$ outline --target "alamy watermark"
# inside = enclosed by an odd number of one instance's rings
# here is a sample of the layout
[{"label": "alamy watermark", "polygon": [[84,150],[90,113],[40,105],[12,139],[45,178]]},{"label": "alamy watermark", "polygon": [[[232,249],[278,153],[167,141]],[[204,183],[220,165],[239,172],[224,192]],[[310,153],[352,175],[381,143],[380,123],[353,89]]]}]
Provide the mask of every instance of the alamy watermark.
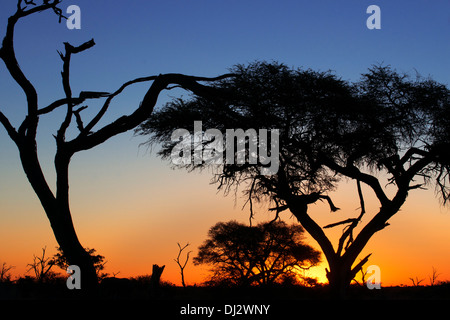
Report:
[{"label": "alamy watermark", "polygon": [[66,281],[67,288],[71,290],[74,289],[81,289],[81,272],[79,266],[75,265],[70,265],[67,269],[67,273],[70,274],[70,275]]},{"label": "alamy watermark", "polygon": [[366,23],[367,28],[371,30],[376,29],[381,29],[381,10],[379,6],[375,5],[371,5],[367,8],[366,13],[368,14],[372,14],[367,18]]},{"label": "alamy watermark", "polygon": [[367,288],[371,290],[374,289],[381,289],[381,274],[380,267],[377,265],[371,265],[367,267],[366,274],[370,274],[366,282],[366,284]]},{"label": "alamy watermark", "polygon": [[[371,30],[376,29],[381,29],[381,8],[377,5],[371,5],[366,8],[366,13],[371,15],[367,18],[366,23],[367,28]],[[66,25],[69,30],[77,29],[81,29],[81,10],[79,6],[75,5],[71,5],[67,7],[66,13],[71,15],[67,17]]]},{"label": "alamy watermark", "polygon": [[71,5],[67,7],[66,13],[71,15],[69,16],[68,16],[66,21],[66,25],[69,30],[77,29],[81,29],[81,10],[79,6],[75,5]]},{"label": "alamy watermark", "polygon": [[208,129],[203,132],[202,125],[202,121],[194,121],[194,130],[192,135],[187,129],[176,129],[171,136],[171,140],[176,143],[171,152],[171,159],[172,163],[177,165],[226,164],[239,164],[237,165],[249,164],[260,165],[260,173],[263,175],[273,175],[278,172],[279,164],[279,129],[259,129],[258,132],[254,129],[226,129],[224,137],[221,131],[217,129]]}]

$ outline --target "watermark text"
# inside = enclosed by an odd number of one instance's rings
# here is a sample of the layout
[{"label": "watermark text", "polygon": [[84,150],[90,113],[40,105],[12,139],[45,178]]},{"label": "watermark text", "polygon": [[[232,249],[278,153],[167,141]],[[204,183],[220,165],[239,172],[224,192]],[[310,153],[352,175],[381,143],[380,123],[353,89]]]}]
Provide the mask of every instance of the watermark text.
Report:
[{"label": "watermark text", "polygon": [[202,121],[194,121],[194,130],[192,135],[187,129],[176,129],[171,136],[171,140],[176,143],[171,152],[171,159],[172,163],[177,165],[226,164],[236,164],[240,165],[245,164],[259,165],[261,174],[264,175],[273,175],[277,173],[279,165],[279,129],[259,129],[258,132],[254,129],[226,129],[225,138],[220,130],[216,129],[209,129],[203,132],[202,125]]}]

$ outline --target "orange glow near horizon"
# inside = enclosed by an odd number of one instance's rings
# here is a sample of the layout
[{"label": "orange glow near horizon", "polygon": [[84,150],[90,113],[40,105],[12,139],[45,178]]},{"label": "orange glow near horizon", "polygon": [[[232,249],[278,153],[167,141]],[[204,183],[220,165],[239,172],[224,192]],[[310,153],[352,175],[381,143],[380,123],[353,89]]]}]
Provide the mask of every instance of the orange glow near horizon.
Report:
[{"label": "orange glow near horizon", "polygon": [[[71,198],[73,218],[80,241],[86,248],[93,248],[107,259],[105,272],[118,277],[133,277],[151,274],[152,264],[166,265],[161,279],[181,286],[180,270],[174,260],[178,253],[177,241],[182,245],[190,242],[191,259],[185,270],[186,283],[190,285],[202,283],[208,277],[208,266],[193,266],[191,258],[197,254],[197,249],[206,238],[209,228],[219,221],[236,220],[248,224],[249,212],[247,206],[242,210],[243,200],[238,192],[236,200],[232,194],[226,197],[216,191],[217,186],[209,184],[211,176],[208,172],[191,174],[181,170],[172,170],[158,159],[145,153],[138,155],[130,151],[135,146],[131,144],[124,149],[105,148],[100,152],[111,161],[106,165],[93,161],[95,153],[75,159],[72,168]],[[380,266],[382,286],[411,285],[410,278],[424,279],[423,284],[427,284],[433,267],[438,271],[440,281],[450,279],[450,251],[448,247],[450,223],[450,210],[441,206],[433,191],[413,190],[401,210],[389,221],[391,225],[374,235],[355,263],[368,254],[373,253],[365,267],[373,264]],[[57,245],[45,214],[17,164],[9,173],[17,176],[17,186],[3,191],[3,196],[8,196],[8,201],[1,203],[2,223],[0,227],[0,263],[14,266],[10,273],[15,277],[25,275],[28,263],[32,262],[33,254],[40,255],[43,247],[47,248],[48,255],[54,255]],[[334,202],[341,210],[332,214],[325,201],[310,206],[310,214],[321,226],[359,215],[359,201],[354,184],[350,182],[331,195]],[[361,224],[355,231],[355,236],[376,212],[377,204],[369,189],[363,188],[367,212]],[[319,282],[327,282],[324,269],[328,266],[322,254],[322,264],[308,271],[306,275],[318,278]],[[274,214],[268,213],[266,205],[256,206],[256,218],[255,223],[272,219]],[[335,246],[342,232],[342,227],[325,229]],[[280,217],[288,223],[296,223],[289,212],[283,212]],[[305,242],[321,250],[310,236],[305,236]],[[129,167],[120,166],[121,162],[129,162]]]}]

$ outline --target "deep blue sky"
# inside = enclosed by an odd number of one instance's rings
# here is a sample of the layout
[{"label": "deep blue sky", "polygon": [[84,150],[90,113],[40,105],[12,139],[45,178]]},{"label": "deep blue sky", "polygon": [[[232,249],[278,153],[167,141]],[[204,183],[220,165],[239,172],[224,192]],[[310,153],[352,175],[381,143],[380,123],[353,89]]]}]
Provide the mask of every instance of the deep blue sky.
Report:
[{"label": "deep blue sky", "polygon": [[[226,72],[234,64],[251,62],[255,60],[276,60],[291,66],[333,71],[344,79],[355,81],[373,64],[381,63],[388,64],[400,71],[415,74],[416,70],[424,76],[430,75],[437,81],[450,85],[450,0],[411,0],[405,1],[379,0],[311,1],[187,0],[143,1],[69,0],[59,6],[65,11],[69,5],[76,4],[81,8],[81,30],[67,30],[64,20],[60,25],[52,11],[27,17],[18,23],[16,34],[16,51],[18,60],[25,73],[38,90],[40,107],[64,96],[60,74],[62,64],[56,50],[62,50],[65,40],[76,46],[94,37],[97,46],[72,58],[71,81],[74,95],[83,90],[115,91],[123,82],[142,76],[173,72],[202,76],[216,76]],[[166,207],[172,203],[157,203],[158,197],[143,188],[159,188],[161,193],[171,176],[178,185],[170,188],[180,192],[180,179],[189,184],[196,181],[191,175],[179,176],[166,170],[168,164],[160,164],[152,155],[137,156],[141,139],[132,137],[130,133],[116,138],[104,145],[75,157],[72,163],[72,198],[75,205],[77,228],[83,235],[96,232],[98,223],[132,221],[144,225],[127,207],[131,200],[125,196],[139,195],[143,199],[150,199],[148,207],[131,209],[144,212]],[[32,228],[42,224],[45,232],[44,239],[53,238],[40,207],[26,180],[18,162],[17,151],[4,130],[0,125],[0,235],[12,230],[19,238],[26,220]],[[25,110],[24,95],[10,78],[4,65],[0,62],[0,108],[17,127],[23,119]],[[52,137],[64,114],[58,113],[40,120],[39,147],[43,169],[52,177],[54,141]],[[148,88],[147,84],[130,88],[111,106],[107,121],[113,120],[122,114],[128,114],[136,108]],[[370,30],[366,28],[367,7],[374,4],[381,8],[381,30]],[[0,6],[0,38],[4,35],[7,17],[15,13],[16,1],[2,0]],[[127,212],[127,220],[115,220],[111,212],[123,206]],[[172,215],[165,214],[164,218],[184,222],[181,209]],[[211,187],[202,183],[190,189],[200,195]],[[28,254],[38,253],[44,241],[36,235],[35,246]],[[210,218],[199,232],[203,233],[218,218]],[[189,208],[200,199],[189,201],[185,196],[184,208]],[[109,216],[97,214],[98,208],[110,209]],[[0,242],[6,246],[10,240],[1,238]],[[83,220],[83,215],[93,214],[89,219]],[[167,100],[167,95],[162,95],[160,103]],[[183,92],[169,91],[169,96]],[[136,236],[136,243],[145,241]],[[89,109],[81,114],[88,117]],[[96,213],[99,220],[92,221]],[[29,244],[22,244],[28,251]],[[98,247],[96,243],[86,245]],[[0,253],[6,249],[0,246]]]},{"label": "deep blue sky", "polygon": [[[91,1],[64,1],[60,6],[64,11],[72,3],[81,8],[81,30],[67,30],[64,20],[60,25],[52,11],[24,18],[16,28],[16,50],[19,63],[40,94],[39,99],[43,106],[63,96],[60,75],[62,63],[56,51],[62,49],[64,40],[76,46],[94,37],[97,46],[72,58],[71,82],[74,95],[82,90],[113,91],[126,81],[137,77],[161,73],[174,72],[205,76],[215,76],[226,72],[231,65],[259,60],[276,60],[291,66],[333,71],[342,78],[354,81],[373,64],[380,63],[389,64],[403,72],[430,75],[439,82],[450,83],[450,0],[380,1],[351,0],[347,1],[240,1],[232,0],[142,1],[114,2],[101,0]],[[16,126],[22,121],[23,94],[11,80],[2,64],[0,68],[0,107]],[[118,108],[112,108],[110,120],[124,112],[129,113],[141,100],[148,85],[131,87],[117,102]],[[375,4],[381,8],[381,30],[370,30],[366,28],[367,6]],[[15,11],[15,1],[2,1],[0,16],[0,34],[3,38],[7,17]],[[6,143],[2,134],[0,144]]]},{"label": "deep blue sky", "polygon": [[[62,49],[62,42],[68,41],[75,46],[94,37],[97,44],[94,48],[73,58],[72,81],[74,90],[112,90],[125,81],[139,76],[170,72],[213,76],[226,72],[227,68],[237,63],[246,63],[257,59],[266,60],[277,60],[292,66],[334,71],[345,79],[354,80],[372,64],[383,62],[405,72],[414,72],[414,67],[423,75],[431,74],[438,81],[449,83],[450,65],[448,60],[450,51],[450,2],[446,0],[424,1],[239,1],[196,0],[178,1],[130,1],[126,2],[96,1],[77,1],[73,0],[61,3],[61,8],[65,10],[69,4],[77,4],[81,9],[81,30],[68,30],[63,23],[58,25],[56,16],[49,12],[27,18],[20,23],[16,37],[17,54],[20,64],[42,93],[41,102],[62,96],[59,73],[62,65],[55,50]],[[371,3],[381,7],[381,30],[370,30],[366,28],[367,8]],[[11,104],[13,96],[2,65],[0,76],[0,101],[5,107]],[[0,34],[4,34],[5,18],[15,11],[15,1],[3,1],[0,16]]]}]

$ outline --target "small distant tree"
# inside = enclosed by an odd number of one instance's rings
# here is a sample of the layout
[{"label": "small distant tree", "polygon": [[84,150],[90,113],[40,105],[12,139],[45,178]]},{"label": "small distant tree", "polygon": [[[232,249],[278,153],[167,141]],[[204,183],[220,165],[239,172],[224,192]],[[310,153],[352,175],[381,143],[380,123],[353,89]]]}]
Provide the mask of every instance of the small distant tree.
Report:
[{"label": "small distant tree", "polygon": [[191,251],[190,251],[186,254],[186,258],[184,262],[181,262],[180,257],[184,249],[185,249],[191,244],[187,243],[183,248],[178,242],[179,252],[177,258],[173,260],[179,265],[181,277],[182,286],[185,287],[186,287],[184,276],[184,270],[188,262]]},{"label": "small distant tree", "polygon": [[56,262],[50,257],[46,257],[46,246],[42,250],[42,255],[40,256],[33,255],[33,263],[27,264],[28,268],[27,272],[33,271],[35,275],[36,280],[41,283],[47,281],[55,276],[55,272],[51,271]]},{"label": "small distant tree", "polygon": [[288,225],[281,221],[262,223],[252,227],[233,221],[228,222],[219,222],[209,230],[208,238],[199,248],[198,254],[193,260],[196,265],[207,264],[212,266],[212,278],[214,283],[224,283],[232,285],[264,285],[280,282],[287,277],[298,277],[300,269],[307,269],[318,264],[320,260],[320,252],[303,243],[303,228],[298,225]]},{"label": "small distant tree", "polygon": [[424,279],[420,279],[420,281],[418,277],[412,278],[411,276],[409,279],[411,280],[414,287],[416,287],[420,285],[420,283],[424,281]]},{"label": "small distant tree", "polygon": [[14,266],[8,265],[4,261],[0,270],[0,283],[6,282],[10,282],[11,280],[11,275],[10,271],[14,268]]},{"label": "small distant tree", "polygon": [[437,279],[440,275],[440,273],[437,273],[437,269],[434,267],[432,267],[432,273],[430,277],[429,275],[430,285],[430,286],[434,286],[434,285],[438,284]]}]

